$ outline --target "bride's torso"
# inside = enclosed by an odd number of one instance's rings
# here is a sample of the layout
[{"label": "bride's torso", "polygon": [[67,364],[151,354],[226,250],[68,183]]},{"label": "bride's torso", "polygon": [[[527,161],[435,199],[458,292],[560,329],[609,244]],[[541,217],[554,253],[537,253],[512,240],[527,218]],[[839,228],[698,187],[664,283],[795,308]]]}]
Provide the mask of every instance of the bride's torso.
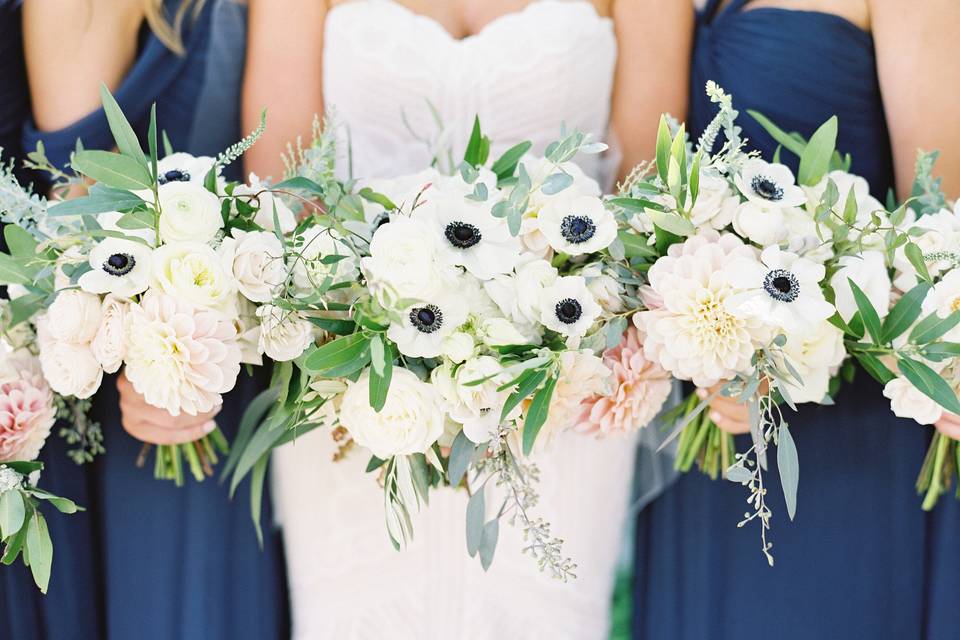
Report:
[{"label": "bride's torso", "polygon": [[[465,494],[445,488],[432,493],[429,507],[415,519],[413,545],[398,553],[389,544],[384,524],[382,494],[373,477],[363,472],[369,456],[356,449],[341,462],[330,462],[336,448],[327,429],[318,429],[274,453],[274,498],[286,543],[296,639],[450,636],[476,638],[595,638],[606,634],[611,586],[632,477],[634,439],[611,438],[601,441],[571,433],[558,438],[553,449],[539,458],[541,503],[536,514],[552,522],[554,533],[566,539],[565,552],[580,564],[578,581],[561,584],[538,572],[533,560],[522,553],[522,530],[503,524],[493,567],[486,575],[465,549]],[[438,146],[462,155],[476,114],[492,141],[491,158],[522,140],[532,140],[536,152],[558,136],[561,123],[606,138],[617,48],[611,20],[600,16],[589,1],[541,0],[492,21],[475,34],[458,40],[438,22],[391,0],[356,0],[335,6],[327,14],[324,50],[324,102],[334,111],[356,178],[392,177],[426,168]],[[446,138],[437,145],[438,119],[444,125]],[[600,166],[584,165],[585,172],[599,178]]]},{"label": "bride's torso", "polygon": [[[492,157],[519,141],[530,139],[536,152],[558,136],[561,122],[605,139],[617,49],[611,20],[600,16],[591,1],[536,0],[520,10],[494,18],[474,34],[457,39],[438,20],[416,13],[396,0],[351,0],[336,4],[327,14],[324,39],[324,102],[350,134],[353,174],[368,178],[384,177],[425,168],[436,150],[447,149],[462,155],[476,114],[493,143]],[[583,169],[594,174],[598,167],[587,165]]]}]

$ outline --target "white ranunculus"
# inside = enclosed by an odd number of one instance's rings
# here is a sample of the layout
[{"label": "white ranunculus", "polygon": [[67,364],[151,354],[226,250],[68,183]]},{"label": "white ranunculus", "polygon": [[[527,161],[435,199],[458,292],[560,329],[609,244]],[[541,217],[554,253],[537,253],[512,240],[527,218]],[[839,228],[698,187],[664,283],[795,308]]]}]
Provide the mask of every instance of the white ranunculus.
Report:
[{"label": "white ranunculus", "polygon": [[593,196],[579,196],[571,199],[549,201],[541,208],[537,217],[537,226],[555,251],[570,255],[579,255],[598,252],[606,248],[617,238],[617,225],[614,216],[605,206],[601,199]]},{"label": "white ranunculus", "polygon": [[224,269],[222,261],[214,249],[207,245],[199,242],[178,242],[162,246],[155,250],[153,256],[153,274],[155,286],[161,291],[198,307],[218,310],[231,316],[235,315],[237,285],[232,275]]},{"label": "white ranunculus", "polygon": [[738,235],[759,245],[765,247],[777,244],[786,239],[788,234],[787,219],[784,208],[760,204],[752,200],[747,200],[739,205],[734,212],[733,221],[734,228]]},{"label": "white ranunculus", "polygon": [[122,365],[124,353],[125,329],[125,324],[129,306],[127,301],[108,295],[102,302],[102,320],[99,328],[90,346],[94,356],[106,373],[115,373]]},{"label": "white ranunculus", "polygon": [[462,331],[457,331],[443,339],[441,346],[441,354],[452,362],[457,363],[463,362],[473,355],[476,346],[472,337],[468,334]]},{"label": "white ranunculus", "polygon": [[739,199],[731,189],[727,180],[721,176],[713,175],[701,171],[700,175],[698,196],[690,213],[690,219],[696,228],[707,227],[720,230],[732,223],[734,213],[738,207]]},{"label": "white ranunculus", "polygon": [[853,280],[864,293],[881,318],[888,314],[890,306],[892,285],[887,271],[884,252],[869,250],[858,256],[842,256],[838,262],[840,267],[831,278],[831,285],[835,293],[835,307],[845,322],[849,322],[858,310],[849,281]]},{"label": "white ranunculus", "polygon": [[275,293],[283,284],[287,274],[283,258],[283,247],[275,234],[268,232],[249,232],[233,229],[230,236],[224,238],[219,249],[226,271],[232,274],[240,293],[250,301],[264,303],[271,301]]},{"label": "white ranunculus", "polygon": [[896,417],[911,419],[923,425],[933,424],[942,418],[943,410],[939,404],[917,389],[905,377],[896,377],[884,386],[883,395],[891,400],[891,408]]},{"label": "white ranunculus", "polygon": [[248,364],[259,366],[263,364],[263,358],[259,349],[261,328],[259,319],[257,315],[257,306],[242,296],[238,296],[238,312],[234,322],[236,329],[237,341],[241,354],[241,364]]},{"label": "white ranunculus", "polygon": [[55,341],[86,345],[94,338],[100,326],[101,320],[101,301],[98,296],[77,290],[68,290],[60,292],[48,309],[47,314],[49,335]]},{"label": "white ranunculus", "polygon": [[[332,285],[355,280],[359,273],[359,262],[355,253],[347,243],[343,241],[335,230],[318,226],[311,226],[295,241],[291,256],[293,280],[298,290],[304,293],[311,294],[329,278]],[[329,264],[324,264],[323,260],[332,256],[343,256],[343,258]]]},{"label": "white ranunculus", "polygon": [[443,433],[446,415],[445,404],[440,394],[434,386],[423,382],[408,369],[395,367],[384,407],[378,412],[371,407],[369,398],[370,370],[365,371],[355,383],[351,383],[343,396],[339,414],[341,425],[346,428],[356,443],[370,450],[372,454],[384,460],[393,456],[425,452]]},{"label": "white ranunculus", "polygon": [[774,330],[782,329],[789,333],[809,331],[834,314],[834,307],[825,300],[820,284],[826,275],[824,266],[780,249],[776,244],[763,250],[759,260],[744,258],[734,259],[725,267],[725,277],[739,292],[726,300],[727,309],[734,315],[757,318]]},{"label": "white ranunculus", "polygon": [[[449,407],[449,415],[452,420],[462,425],[464,434],[473,442],[478,443],[488,442],[500,423],[500,415],[510,392],[497,390],[499,386],[508,381],[502,374],[504,368],[495,358],[488,356],[480,356],[469,360],[455,370],[451,365],[446,364],[433,370],[431,379],[436,388],[444,395]],[[507,419],[516,418],[521,411],[518,405]],[[485,380],[479,384],[467,384],[480,380]]]},{"label": "white ranunculus", "polygon": [[558,272],[547,260],[535,259],[524,263],[517,267],[514,274],[498,276],[491,280],[483,283],[485,290],[506,317],[522,328],[539,324],[541,307],[540,303],[544,289],[552,284],[558,278]]},{"label": "white ranunculus", "polygon": [[97,294],[110,294],[127,298],[144,292],[150,285],[152,274],[152,249],[145,245],[135,241],[113,238],[105,238],[92,249],[89,256],[89,264],[92,269],[81,275],[76,283],[86,292]]},{"label": "white ranunculus", "polygon": [[314,340],[313,325],[298,312],[285,310],[270,304],[261,306],[256,311],[261,324],[259,340],[259,351],[274,360],[280,362],[293,360],[303,354]]},{"label": "white ranunculus", "polygon": [[510,320],[500,317],[486,317],[477,320],[475,330],[478,337],[484,344],[495,347],[500,346],[529,344],[535,342],[531,335],[522,333]]},{"label": "white ranunculus", "polygon": [[831,377],[836,374],[846,355],[843,332],[825,320],[809,332],[789,335],[783,349],[784,356],[801,376],[801,384],[797,385],[792,384],[788,385],[789,394],[795,403],[820,402],[827,396]]},{"label": "white ranunculus", "polygon": [[807,196],[801,188],[796,185],[792,171],[787,166],[776,163],[768,163],[758,158],[751,158],[744,165],[739,173],[735,176],[734,181],[741,192],[747,199],[764,207],[795,207],[804,206],[807,201]]},{"label": "white ranunculus", "polygon": [[159,187],[158,195],[161,213],[159,219],[159,231],[161,240],[165,243],[192,241],[205,243],[213,240],[223,226],[220,201],[218,197],[201,186],[187,182],[171,182]]},{"label": "white ranunculus", "polygon": [[249,184],[239,185],[235,188],[233,193],[234,197],[241,196],[243,201],[259,209],[254,217],[254,222],[267,231],[276,231],[274,221],[274,211],[280,226],[280,233],[289,235],[296,227],[296,217],[293,212],[284,202],[282,198],[269,191],[269,185],[265,184],[256,174],[250,173],[249,178]]},{"label": "white ranunculus", "polygon": [[371,255],[361,260],[361,266],[371,293],[387,308],[394,308],[397,302],[404,299],[409,300],[427,301],[442,291],[455,274],[451,269],[440,264],[434,239],[428,226],[420,221],[403,217],[399,217],[380,227],[373,236],[369,250]]},{"label": "white ranunculus", "polygon": [[559,278],[550,286],[544,289],[541,300],[540,321],[547,328],[569,337],[583,337],[603,311],[587,287],[585,279],[579,276],[565,276]]},{"label": "white ranunculus", "polygon": [[102,380],[103,370],[87,344],[77,344],[52,340],[45,343],[40,350],[40,363],[44,377],[54,391],[62,395],[84,399],[93,395],[99,388]]}]

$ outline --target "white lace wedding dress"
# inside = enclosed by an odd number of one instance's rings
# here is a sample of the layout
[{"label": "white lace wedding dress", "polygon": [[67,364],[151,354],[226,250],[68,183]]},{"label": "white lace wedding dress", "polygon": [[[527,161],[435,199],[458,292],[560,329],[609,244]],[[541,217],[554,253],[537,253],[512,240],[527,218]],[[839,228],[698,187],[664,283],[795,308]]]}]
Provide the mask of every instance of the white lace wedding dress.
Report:
[{"label": "white lace wedding dress", "polygon": [[[578,562],[577,579],[563,584],[538,571],[533,559],[521,554],[522,530],[503,523],[492,569],[485,573],[476,559],[467,556],[465,538],[466,493],[447,489],[432,492],[429,506],[415,519],[413,544],[398,553],[392,548],[385,530],[382,493],[374,478],[363,473],[370,454],[358,450],[339,463],[330,461],[335,448],[327,429],[318,429],[277,451],[273,460],[274,498],[285,538],[295,640],[466,638],[479,640],[533,638],[598,640],[607,636],[612,588],[633,471],[635,438],[617,437],[601,440],[568,432],[535,460],[541,471],[540,504],[534,511],[552,524],[552,532],[565,540],[564,553]],[[493,21],[477,35],[455,40],[441,25],[390,0],[357,0],[334,7],[326,17],[324,99],[350,131],[354,176],[387,177],[424,169],[431,157],[430,146],[411,132],[428,136],[439,128],[428,102],[442,121],[449,146],[463,152],[476,113],[494,143],[491,158],[523,139],[533,140],[537,152],[558,135],[561,122],[606,138],[616,46],[611,20],[598,16],[590,2],[543,0]],[[597,178],[601,168],[594,162],[583,167]]]}]

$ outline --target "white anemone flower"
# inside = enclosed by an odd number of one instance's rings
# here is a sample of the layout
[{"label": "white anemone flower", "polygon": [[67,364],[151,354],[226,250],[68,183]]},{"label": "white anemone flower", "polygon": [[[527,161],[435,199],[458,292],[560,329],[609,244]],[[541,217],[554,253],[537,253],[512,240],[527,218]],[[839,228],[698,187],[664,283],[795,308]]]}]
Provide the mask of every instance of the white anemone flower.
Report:
[{"label": "white anemone flower", "polygon": [[787,166],[776,163],[768,163],[758,158],[753,158],[746,162],[740,173],[735,176],[735,183],[745,197],[752,202],[765,207],[785,207],[804,206],[807,201],[807,197],[802,188],[796,185],[792,171]]},{"label": "white anemone flower", "polygon": [[541,323],[549,329],[569,337],[583,337],[601,314],[602,310],[587,285],[585,278],[578,276],[565,276],[558,278],[549,286],[544,289],[541,299]]},{"label": "white anemone flower", "polygon": [[387,332],[388,338],[394,342],[402,354],[409,357],[435,358],[443,355],[448,347],[453,350],[459,345],[447,344],[447,339],[454,335],[467,319],[468,309],[459,296],[452,293],[447,293],[429,302],[419,303],[406,309],[398,320],[392,322]]},{"label": "white anemone flower", "polygon": [[90,251],[89,258],[90,270],[79,277],[78,284],[83,291],[95,294],[112,294],[119,297],[129,297],[145,292],[151,283],[151,273],[152,249],[136,241],[108,237],[101,241]]},{"label": "white anemone flower", "polygon": [[772,328],[782,329],[788,332],[809,331],[835,313],[834,306],[826,301],[819,284],[825,277],[825,266],[792,253],[783,251],[776,245],[762,251],[759,261],[745,258],[732,261],[725,270],[726,277],[731,284],[741,291],[726,301],[727,308],[734,315],[759,318]]},{"label": "white anemone flower", "polygon": [[171,154],[159,160],[157,165],[158,183],[162,185],[174,182],[188,182],[202,186],[207,175],[214,165],[216,159],[206,156],[194,156],[190,154],[181,152]]},{"label": "white anemone flower", "polygon": [[555,251],[569,255],[579,255],[597,252],[607,247],[617,238],[617,226],[615,218],[599,198],[588,196],[579,196],[568,200],[557,200],[546,203],[541,209],[537,218],[537,226]]}]

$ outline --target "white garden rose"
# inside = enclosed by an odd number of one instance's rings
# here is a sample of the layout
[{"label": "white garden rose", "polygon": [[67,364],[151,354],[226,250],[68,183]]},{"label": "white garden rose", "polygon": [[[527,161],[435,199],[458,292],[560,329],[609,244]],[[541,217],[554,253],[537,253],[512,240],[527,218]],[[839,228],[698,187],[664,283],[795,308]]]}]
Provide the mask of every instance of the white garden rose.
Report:
[{"label": "white garden rose", "polygon": [[457,331],[443,339],[441,346],[441,354],[452,362],[457,363],[463,362],[473,355],[475,347],[475,343],[472,337],[468,334],[461,331]]},{"label": "white garden rose", "polygon": [[261,306],[257,310],[257,316],[260,320],[259,351],[277,362],[290,361],[302,355],[314,340],[314,334],[313,325],[298,312],[285,310],[270,304]]},{"label": "white garden rose", "polygon": [[[923,215],[907,226],[912,242],[918,246],[924,256],[928,272],[935,278],[945,271],[952,268],[958,256],[960,244],[960,205],[953,211],[943,209],[936,213]],[[905,292],[916,286],[919,281],[914,267],[906,257],[903,246],[897,250],[894,262],[896,273],[894,284],[899,290]]]},{"label": "white garden rose", "polygon": [[129,305],[127,301],[108,295],[102,302],[102,320],[99,328],[90,346],[94,356],[106,373],[115,373],[122,365],[124,353],[125,325]]},{"label": "white garden rose", "polygon": [[41,346],[39,358],[44,377],[54,391],[62,395],[84,399],[93,395],[99,388],[102,380],[103,370],[88,345],[50,340]]},{"label": "white garden rose", "polygon": [[[446,364],[433,370],[431,380],[438,390],[443,394],[449,405],[449,418],[462,425],[464,434],[473,442],[480,443],[488,441],[499,425],[502,409],[511,392],[496,390],[508,380],[502,375],[503,367],[495,358],[488,356],[481,356],[468,360],[454,371],[452,365]],[[521,410],[518,405],[507,419],[517,418]],[[479,384],[467,384],[479,380],[485,380]]]},{"label": "white garden rose", "polygon": [[933,400],[917,389],[905,377],[896,377],[888,382],[883,389],[883,395],[891,400],[891,409],[896,416],[902,418],[912,419],[922,425],[929,425],[939,421],[943,414],[943,409]]},{"label": "white garden rose", "polygon": [[881,319],[889,313],[892,284],[886,268],[885,255],[882,251],[868,250],[857,256],[842,256],[838,262],[840,267],[832,277],[830,282],[835,294],[835,307],[845,322],[849,322],[858,310],[849,281],[852,280],[863,292]]},{"label": "white garden rose", "polygon": [[828,394],[830,379],[836,374],[846,355],[843,332],[825,320],[809,332],[788,335],[783,351],[786,358],[800,376],[800,385],[788,384],[788,391],[794,403],[822,402]]},{"label": "white garden rose", "polygon": [[422,382],[411,370],[395,367],[384,407],[378,412],[371,407],[369,398],[370,370],[365,371],[355,383],[351,383],[343,397],[339,415],[341,424],[350,434],[356,443],[370,450],[372,454],[384,460],[396,455],[423,453],[443,434],[446,415],[444,400],[434,385]]},{"label": "white garden rose", "polygon": [[739,205],[734,212],[733,221],[734,228],[738,235],[759,245],[765,247],[779,243],[788,238],[787,215],[785,209],[781,207],[763,205],[751,200],[747,200]]},{"label": "white garden rose", "polygon": [[[960,270],[953,270],[941,279],[929,292],[922,303],[922,315],[926,316],[934,312],[939,318],[947,318],[955,312],[960,311]],[[960,341],[960,327],[954,327],[940,338],[942,341],[955,342]]]},{"label": "white garden rose", "polygon": [[159,187],[158,193],[161,212],[159,220],[159,231],[161,240],[165,243],[192,241],[205,243],[211,241],[223,226],[220,201],[218,197],[201,186],[187,182],[170,182]]},{"label": "white garden rose", "polygon": [[484,289],[506,317],[515,323],[522,332],[529,333],[525,330],[538,325],[540,321],[540,302],[545,288],[553,284],[558,276],[558,272],[548,261],[540,259],[532,259],[518,266],[512,275],[495,276],[492,280],[483,283]]},{"label": "white garden rose", "polygon": [[271,301],[276,291],[283,283],[286,277],[286,266],[283,259],[283,247],[275,234],[268,232],[249,232],[233,229],[230,236],[224,238],[219,250],[226,271],[232,274],[240,293],[250,301],[264,303]]},{"label": "white garden rose", "polygon": [[76,290],[66,290],[59,293],[47,312],[47,324],[50,337],[55,341],[86,345],[94,338],[100,326],[101,320],[101,301],[99,296]]},{"label": "white garden rose", "polygon": [[442,266],[438,260],[436,245],[429,227],[420,221],[403,217],[399,217],[381,226],[373,236],[369,250],[371,255],[361,260],[361,267],[371,293],[387,308],[393,308],[400,299],[427,301],[445,289],[456,273],[451,268]]},{"label": "white garden rose", "polygon": [[235,315],[237,286],[231,274],[224,269],[222,260],[213,248],[200,242],[178,242],[157,248],[153,255],[153,274],[155,287],[165,293],[198,307],[218,310],[231,316]]}]

